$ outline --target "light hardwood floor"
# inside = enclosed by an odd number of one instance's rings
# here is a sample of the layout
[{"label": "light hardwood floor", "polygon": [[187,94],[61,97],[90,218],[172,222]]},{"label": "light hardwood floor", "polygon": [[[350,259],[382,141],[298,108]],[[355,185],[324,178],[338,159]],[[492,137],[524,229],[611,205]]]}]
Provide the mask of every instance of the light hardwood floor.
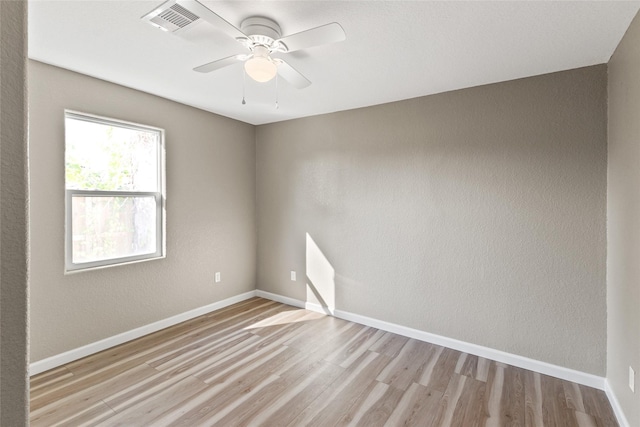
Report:
[{"label": "light hardwood floor", "polygon": [[31,379],[31,426],[67,425],[136,426],[350,426],[618,426],[604,392],[598,390],[354,323],[258,298],[254,298],[40,374]]}]

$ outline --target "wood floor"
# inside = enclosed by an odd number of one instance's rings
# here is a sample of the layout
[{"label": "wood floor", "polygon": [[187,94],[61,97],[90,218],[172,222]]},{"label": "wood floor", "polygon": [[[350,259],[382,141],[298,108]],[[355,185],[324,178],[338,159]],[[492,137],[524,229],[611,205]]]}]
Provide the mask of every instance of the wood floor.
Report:
[{"label": "wood floor", "polygon": [[254,298],[38,375],[31,379],[31,426],[85,426],[335,426],[350,425],[367,426],[618,426],[605,394],[601,391],[346,321],[258,298]]}]

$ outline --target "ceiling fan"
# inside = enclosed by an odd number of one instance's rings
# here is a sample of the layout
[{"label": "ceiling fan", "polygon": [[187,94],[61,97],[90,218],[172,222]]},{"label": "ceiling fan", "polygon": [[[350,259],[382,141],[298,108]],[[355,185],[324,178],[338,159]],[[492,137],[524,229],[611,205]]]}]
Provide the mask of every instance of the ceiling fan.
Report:
[{"label": "ceiling fan", "polygon": [[272,54],[290,52],[344,40],[346,36],[342,27],[336,22],[324,25],[283,37],[279,25],[272,19],[255,16],[243,20],[239,29],[196,0],[168,0],[141,18],[151,24],[165,31],[177,33],[185,30],[201,21],[206,21],[239,42],[248,49],[249,53],[230,56],[210,62],[194,68],[196,72],[207,73],[243,61],[246,73],[253,79],[259,82],[269,81],[277,74],[289,83],[300,89],[308,86],[312,83],[303,75],[282,59],[272,57]]}]

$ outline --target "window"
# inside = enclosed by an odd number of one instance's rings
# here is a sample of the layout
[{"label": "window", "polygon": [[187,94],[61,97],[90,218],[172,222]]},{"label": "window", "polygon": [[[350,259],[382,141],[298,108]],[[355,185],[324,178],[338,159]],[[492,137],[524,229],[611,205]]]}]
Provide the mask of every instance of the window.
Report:
[{"label": "window", "polygon": [[73,112],[65,111],[65,177],[66,199],[66,272],[156,258],[164,256],[164,196],[163,192],[164,170],[164,131],[160,129]]}]

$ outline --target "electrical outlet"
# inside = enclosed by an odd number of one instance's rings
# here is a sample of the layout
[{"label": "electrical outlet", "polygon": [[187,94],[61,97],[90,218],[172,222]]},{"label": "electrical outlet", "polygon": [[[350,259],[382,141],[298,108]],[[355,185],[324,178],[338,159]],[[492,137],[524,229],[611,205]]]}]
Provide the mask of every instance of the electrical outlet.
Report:
[{"label": "electrical outlet", "polygon": [[629,366],[629,386],[632,392],[635,393],[635,372],[631,366]]},{"label": "electrical outlet", "polygon": [[221,274],[220,272],[216,272],[215,275],[215,282],[218,283],[221,281]]},{"label": "electrical outlet", "polygon": [[296,271],[291,271],[290,274],[291,281],[295,281],[297,280],[296,277]]}]

